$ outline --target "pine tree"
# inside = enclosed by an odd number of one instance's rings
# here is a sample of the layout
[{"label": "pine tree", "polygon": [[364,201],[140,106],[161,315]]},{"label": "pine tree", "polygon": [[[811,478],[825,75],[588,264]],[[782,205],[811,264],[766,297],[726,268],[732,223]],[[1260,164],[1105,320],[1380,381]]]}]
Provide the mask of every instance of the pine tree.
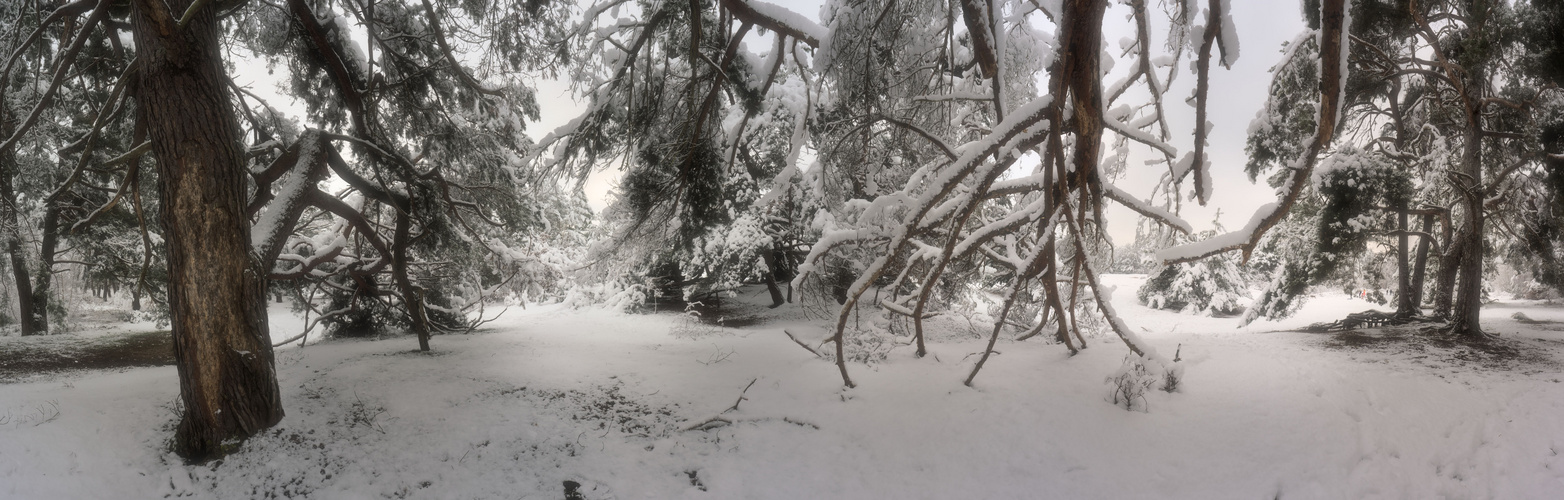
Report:
[{"label": "pine tree", "polygon": [[[1140,303],[1154,309],[1166,309],[1191,314],[1199,314],[1211,316],[1230,316],[1242,312],[1249,297],[1247,280],[1232,255],[1219,255],[1193,262],[1175,263],[1157,269],[1135,293]],[[1215,229],[1197,234],[1195,238],[1210,238],[1223,230],[1219,223]],[[1190,238],[1181,238],[1186,243]]]}]

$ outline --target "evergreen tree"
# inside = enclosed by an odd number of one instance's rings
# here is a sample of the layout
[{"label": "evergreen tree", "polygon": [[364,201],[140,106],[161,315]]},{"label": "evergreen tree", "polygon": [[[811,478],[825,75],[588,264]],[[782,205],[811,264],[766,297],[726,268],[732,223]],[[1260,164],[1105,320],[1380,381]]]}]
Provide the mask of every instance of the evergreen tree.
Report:
[{"label": "evergreen tree", "polygon": [[[1137,291],[1136,296],[1140,303],[1154,309],[1166,309],[1186,313],[1213,316],[1231,316],[1243,311],[1249,296],[1247,279],[1232,255],[1218,255],[1194,262],[1175,263],[1158,268]],[[1194,238],[1209,238],[1224,230],[1218,223],[1215,229],[1198,233]],[[1184,237],[1180,243],[1190,241],[1189,237]]]}]

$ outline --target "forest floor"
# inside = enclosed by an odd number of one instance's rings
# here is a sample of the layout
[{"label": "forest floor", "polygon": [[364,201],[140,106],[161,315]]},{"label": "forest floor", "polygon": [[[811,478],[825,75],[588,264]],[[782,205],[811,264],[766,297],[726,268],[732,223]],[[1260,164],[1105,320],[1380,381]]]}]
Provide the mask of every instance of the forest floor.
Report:
[{"label": "forest floor", "polygon": [[[565,498],[572,488],[584,499],[675,498],[1554,498],[1564,487],[1564,306],[1510,300],[1484,309],[1484,326],[1499,337],[1483,343],[1462,342],[1412,326],[1323,334],[1295,330],[1374,306],[1334,292],[1313,298],[1295,318],[1237,328],[1237,319],[1200,317],[1146,309],[1131,302],[1140,276],[1107,276],[1125,320],[1164,355],[1180,354],[1186,374],[1178,392],[1147,391],[1140,411],[1111,404],[1109,379],[1125,362],[1127,349],[1110,334],[1087,338],[1090,347],[1073,357],[1059,344],[1002,340],[972,389],[961,384],[984,345],[984,315],[931,319],[931,356],[915,358],[904,337],[866,334],[850,345],[855,389],[844,389],[835,367],[793,342],[816,343],[827,335],[822,312],[795,305],[767,310],[764,290],[752,288],[700,320],[674,313],[640,315],[553,306],[513,307],[478,333],[433,338],[434,353],[417,353],[412,338],[316,341],[277,349],[277,370],[288,417],[220,462],[188,467],[166,449],[179,406],[174,368],[29,369],[6,359],[72,355],[81,344],[102,347],[154,334],[140,326],[43,338],[0,337],[0,369],[16,373],[0,380],[0,498]],[[302,326],[281,308],[273,310],[273,338],[291,337]],[[867,309],[855,324],[878,324]]]}]

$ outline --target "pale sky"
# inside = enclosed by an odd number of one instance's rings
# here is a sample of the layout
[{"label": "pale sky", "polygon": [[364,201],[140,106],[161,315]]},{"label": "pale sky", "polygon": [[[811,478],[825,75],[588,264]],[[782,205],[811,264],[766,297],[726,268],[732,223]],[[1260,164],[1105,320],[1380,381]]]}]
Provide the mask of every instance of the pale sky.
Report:
[{"label": "pale sky", "polygon": [[[1208,99],[1208,118],[1214,125],[1209,142],[1213,190],[1208,207],[1201,207],[1192,202],[1185,202],[1181,214],[1197,231],[1209,229],[1218,208],[1222,211],[1221,223],[1229,231],[1241,229],[1259,206],[1276,200],[1274,190],[1265,184],[1263,176],[1258,184],[1251,184],[1243,170],[1248,157],[1244,150],[1248,125],[1265,102],[1271,77],[1268,69],[1278,61],[1283,43],[1292,41],[1304,28],[1297,0],[1236,0],[1231,9],[1240,40],[1240,57],[1231,70],[1222,68],[1213,61]],[[1179,132],[1172,143],[1182,154],[1193,148],[1194,108],[1182,102],[1193,93],[1195,78],[1191,71],[1178,77],[1166,100],[1169,125]],[[1136,214],[1112,203],[1108,213],[1110,233],[1118,246],[1133,242]],[[1151,176],[1131,177],[1118,182],[1119,186],[1138,196],[1147,196],[1156,179]],[[1113,21],[1115,12],[1128,12],[1127,7],[1117,6],[1106,17]],[[1120,36],[1110,32],[1106,37],[1111,43]],[[1154,2],[1152,10],[1155,16],[1158,11]]]}]

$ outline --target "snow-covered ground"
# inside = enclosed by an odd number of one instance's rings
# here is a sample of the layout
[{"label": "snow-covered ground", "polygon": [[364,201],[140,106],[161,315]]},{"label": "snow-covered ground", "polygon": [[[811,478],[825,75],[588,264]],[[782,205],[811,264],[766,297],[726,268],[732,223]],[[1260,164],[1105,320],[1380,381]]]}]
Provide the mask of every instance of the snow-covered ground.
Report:
[{"label": "snow-covered ground", "polygon": [[[764,311],[770,320],[737,329],[695,325],[676,315],[635,315],[547,306],[512,308],[483,332],[434,338],[435,354],[418,354],[410,337],[280,347],[277,367],[288,415],[278,427],[246,442],[239,452],[215,464],[188,467],[166,451],[178,397],[173,367],[68,373],[0,387],[0,498],[564,498],[566,481],[578,483],[583,498],[888,498],[1557,498],[1564,490],[1564,308],[1525,303],[1502,303],[1485,310],[1486,327],[1503,335],[1492,353],[1394,331],[1351,336],[1284,331],[1368,308],[1370,304],[1335,294],[1314,299],[1292,320],[1235,328],[1236,321],[1148,310],[1132,303],[1139,276],[1107,276],[1128,323],[1167,356],[1178,350],[1187,368],[1180,393],[1148,392],[1145,412],[1110,405],[1106,378],[1119,369],[1128,351],[1111,336],[1089,338],[1091,347],[1073,358],[1060,345],[1002,340],[972,389],[962,385],[983,340],[947,321],[928,357],[917,359],[906,346],[894,347],[884,361],[849,365],[859,388],[844,390],[834,367],[801,348],[782,331],[818,340],[825,330],[793,310]],[[274,320],[274,338],[292,337],[300,323]],[[685,430],[718,415],[729,422]]]}]

